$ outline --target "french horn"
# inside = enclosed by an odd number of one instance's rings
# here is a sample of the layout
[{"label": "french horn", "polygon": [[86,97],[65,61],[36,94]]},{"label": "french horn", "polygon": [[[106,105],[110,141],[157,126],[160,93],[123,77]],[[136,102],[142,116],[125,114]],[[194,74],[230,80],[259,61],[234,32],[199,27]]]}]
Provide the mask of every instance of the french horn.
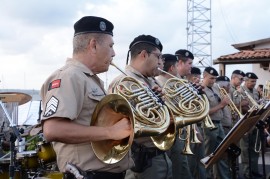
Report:
[{"label": "french horn", "polygon": [[[124,158],[124,157],[129,151],[134,138],[141,137],[150,137],[158,149],[163,150],[168,150],[173,144],[175,137],[175,129],[170,127],[170,114],[169,110],[160,98],[153,93],[149,88],[134,78],[128,76],[124,76],[112,85],[112,94],[107,95],[99,102],[94,111],[91,122],[91,126],[111,126],[124,117],[129,118],[132,126],[133,133],[128,138],[117,141],[107,140],[92,142],[92,147],[95,154],[101,161],[108,164],[112,164],[117,162]],[[118,67],[117,67],[112,63],[110,63],[122,72]]]},{"label": "french horn", "polygon": [[167,72],[163,70],[159,69],[161,71],[172,76],[172,78],[168,79],[164,85],[163,90],[165,94],[165,103],[168,108],[172,110],[175,117],[176,129],[195,123],[197,123],[205,119],[209,112],[210,107],[209,106],[209,102],[205,94],[199,95],[197,89],[190,84],[187,80],[181,79],[178,78]]}]

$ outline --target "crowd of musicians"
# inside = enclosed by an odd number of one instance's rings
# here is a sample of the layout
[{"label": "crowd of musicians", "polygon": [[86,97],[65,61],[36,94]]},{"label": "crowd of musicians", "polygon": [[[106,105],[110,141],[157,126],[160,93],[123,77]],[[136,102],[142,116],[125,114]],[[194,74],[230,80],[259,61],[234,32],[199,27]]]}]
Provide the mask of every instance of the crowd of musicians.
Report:
[{"label": "crowd of musicians", "polygon": [[[205,67],[202,71],[193,65],[194,56],[190,51],[182,49],[169,53],[162,53],[163,45],[159,39],[151,35],[139,35],[132,40],[129,46],[125,70],[121,75],[112,80],[109,89],[105,89],[102,80],[96,75],[107,71],[115,55],[113,35],[114,26],[111,22],[104,18],[92,16],[84,16],[74,24],[73,51],[72,58],[68,58],[65,65],[51,74],[44,83],[41,89],[42,106],[43,110],[41,117],[42,131],[45,139],[52,144],[57,157],[57,169],[63,173],[63,178],[120,179],[193,179],[215,179],[227,179],[232,178],[230,162],[227,155],[222,156],[216,163],[206,169],[200,160],[211,155],[241,117],[255,106],[265,102],[269,96],[265,96],[262,90],[257,90],[256,82],[259,77],[254,72],[245,72],[239,69],[232,72],[231,76],[221,76],[214,67]],[[164,89],[175,85],[167,82],[172,79],[177,80],[185,85],[190,85],[191,92],[179,89],[179,94],[187,93],[181,107],[191,106],[198,111],[202,103],[208,110],[204,118],[186,125],[182,122],[181,126],[175,127],[170,134],[173,135],[173,142],[165,149],[157,146],[155,139],[163,134],[170,125],[174,126],[174,118],[177,114],[167,105]],[[236,143],[241,150],[241,165],[244,178],[261,178],[262,175],[258,168],[258,161],[260,148],[268,143],[261,143],[258,134],[258,128],[254,127]],[[126,115],[124,110],[115,102],[107,101],[103,103],[103,99],[113,93],[122,94],[121,92],[127,90],[123,84],[130,84],[129,87],[135,91],[129,94],[132,114]],[[112,150],[103,158],[97,156],[113,145],[120,145],[128,139],[132,139],[126,155],[122,155],[121,150]],[[107,102],[116,112],[123,110],[122,115],[115,122],[113,113],[97,108],[98,105],[106,106]],[[151,117],[143,127],[136,121],[144,111]],[[147,91],[149,96],[154,96],[157,101],[154,107],[152,101],[143,95],[137,85]],[[153,128],[160,124],[167,125],[161,134],[156,135]],[[132,97],[141,95],[143,99],[140,105],[133,103],[139,103]],[[99,144],[100,141],[104,141],[97,150],[93,149],[94,144]],[[160,147],[170,139],[160,137],[162,141]],[[192,103],[191,94],[199,99]],[[266,135],[268,130],[266,120],[264,128]],[[188,114],[190,118],[196,115],[196,110],[193,114]],[[151,118],[158,118],[155,116],[162,116],[153,122]],[[149,134],[140,129],[150,130]],[[123,79],[130,80],[125,83]],[[167,117],[168,121],[162,122]],[[162,110],[162,114],[156,113]],[[133,117],[135,122],[129,119]],[[103,125],[104,120],[107,125]]]}]

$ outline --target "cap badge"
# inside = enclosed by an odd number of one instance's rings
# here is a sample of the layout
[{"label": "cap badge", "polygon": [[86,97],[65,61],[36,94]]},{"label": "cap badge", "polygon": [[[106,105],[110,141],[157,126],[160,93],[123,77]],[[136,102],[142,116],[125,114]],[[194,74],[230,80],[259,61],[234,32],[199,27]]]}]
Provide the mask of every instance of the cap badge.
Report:
[{"label": "cap badge", "polygon": [[225,79],[226,80],[228,80],[226,76]]},{"label": "cap badge", "polygon": [[213,74],[213,70],[210,70],[210,74]]},{"label": "cap badge", "polygon": [[101,21],[99,26],[102,31],[105,31],[106,29],[106,23],[102,21]]},{"label": "cap badge", "polygon": [[158,46],[160,43],[159,39],[156,38],[155,41],[155,42]]},{"label": "cap badge", "polygon": [[185,55],[186,57],[189,56],[189,52],[186,52]]},{"label": "cap badge", "polygon": [[251,77],[251,74],[249,74],[248,77]]}]

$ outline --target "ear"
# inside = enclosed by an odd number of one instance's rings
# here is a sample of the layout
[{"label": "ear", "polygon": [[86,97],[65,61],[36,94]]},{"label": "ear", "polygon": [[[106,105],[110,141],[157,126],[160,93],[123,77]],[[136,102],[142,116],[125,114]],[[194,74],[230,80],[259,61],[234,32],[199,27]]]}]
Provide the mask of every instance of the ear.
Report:
[{"label": "ear", "polygon": [[148,54],[146,50],[142,50],[139,54],[140,57],[144,59],[148,57],[149,54]]},{"label": "ear", "polygon": [[175,66],[173,64],[171,67],[170,65],[169,71],[174,71]]},{"label": "ear", "polygon": [[88,50],[89,50],[94,53],[96,52],[97,48],[97,43],[96,39],[90,39],[89,43],[88,44],[88,48],[87,46]]}]

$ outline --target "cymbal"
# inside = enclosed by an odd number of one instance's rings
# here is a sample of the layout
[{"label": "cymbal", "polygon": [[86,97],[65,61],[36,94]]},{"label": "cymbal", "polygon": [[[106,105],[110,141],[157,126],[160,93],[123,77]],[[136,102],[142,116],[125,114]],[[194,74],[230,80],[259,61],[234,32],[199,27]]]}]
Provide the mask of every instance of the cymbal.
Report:
[{"label": "cymbal", "polygon": [[18,102],[19,106],[20,105],[24,104],[28,102],[33,98],[29,95],[24,93],[14,92],[1,92],[0,95],[0,100],[4,103],[14,102]]}]

